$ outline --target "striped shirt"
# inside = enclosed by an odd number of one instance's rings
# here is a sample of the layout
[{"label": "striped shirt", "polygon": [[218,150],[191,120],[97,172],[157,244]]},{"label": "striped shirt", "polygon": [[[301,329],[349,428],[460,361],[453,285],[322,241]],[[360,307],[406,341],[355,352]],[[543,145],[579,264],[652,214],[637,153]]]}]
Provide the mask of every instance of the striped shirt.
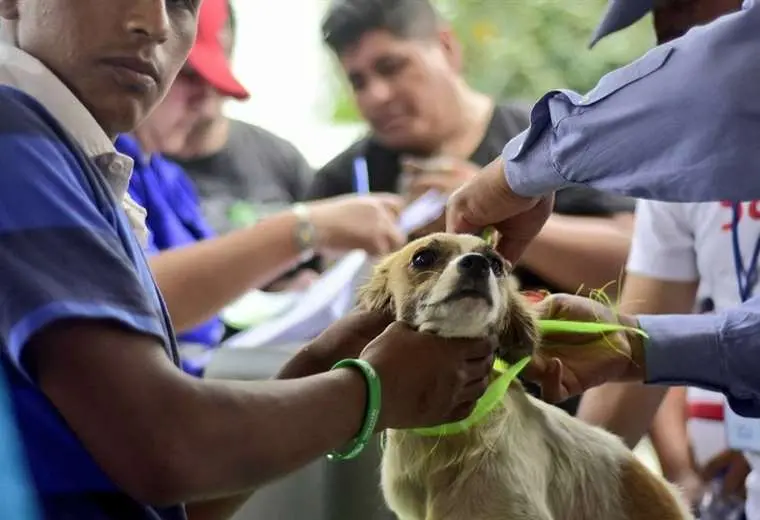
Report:
[{"label": "striped shirt", "polygon": [[46,518],[92,520],[121,518],[140,519],[185,519],[183,507],[156,509],[136,502],[121,491],[102,470],[37,385],[24,363],[24,350],[30,338],[49,325],[64,319],[111,319],[130,329],[157,337],[174,363],[178,363],[176,345],[166,310],[130,221],[122,206],[132,166],[130,159],[117,153],[112,143],[82,104],[47,68],[27,53],[6,45],[0,45],[0,204],[0,360],[8,376],[11,397],[32,473]]}]

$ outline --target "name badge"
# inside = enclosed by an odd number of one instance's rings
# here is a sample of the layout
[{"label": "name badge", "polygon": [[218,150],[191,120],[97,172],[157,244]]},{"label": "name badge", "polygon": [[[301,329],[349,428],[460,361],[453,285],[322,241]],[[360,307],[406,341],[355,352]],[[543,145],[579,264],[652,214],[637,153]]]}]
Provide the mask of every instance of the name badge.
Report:
[{"label": "name badge", "polygon": [[728,447],[735,450],[760,453],[760,419],[742,417],[731,410],[726,403],[724,416],[725,420],[726,436]]}]

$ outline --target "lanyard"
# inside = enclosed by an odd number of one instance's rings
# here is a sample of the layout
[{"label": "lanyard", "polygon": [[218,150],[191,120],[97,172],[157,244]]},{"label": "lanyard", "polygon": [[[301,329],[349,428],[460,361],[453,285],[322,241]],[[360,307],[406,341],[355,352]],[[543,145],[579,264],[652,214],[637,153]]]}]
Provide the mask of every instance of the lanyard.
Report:
[{"label": "lanyard", "polygon": [[731,227],[733,252],[739,295],[742,302],[746,301],[752,296],[753,288],[757,281],[757,266],[760,255],[760,236],[757,240],[747,269],[745,270],[739,242],[738,229],[740,210],[738,202],[733,205],[733,218]]}]

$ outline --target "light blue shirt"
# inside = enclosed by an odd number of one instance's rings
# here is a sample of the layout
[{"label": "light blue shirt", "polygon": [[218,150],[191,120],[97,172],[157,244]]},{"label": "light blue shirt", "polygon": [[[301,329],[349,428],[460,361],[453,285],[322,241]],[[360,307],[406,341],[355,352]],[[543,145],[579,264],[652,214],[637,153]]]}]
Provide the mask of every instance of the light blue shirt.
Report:
[{"label": "light blue shirt", "polygon": [[[760,157],[760,2],[749,0],[741,12],[727,15],[708,25],[693,29],[681,38],[654,48],[632,64],[605,75],[586,97],[565,89],[548,92],[532,109],[530,128],[507,144],[503,153],[509,185],[520,195],[535,196],[577,183],[633,197],[681,202],[760,199],[760,176],[755,174]],[[647,383],[697,386],[726,393],[732,409],[741,414],[760,417],[760,297],[754,297],[737,308],[715,315],[672,315],[640,316],[640,323],[650,336],[646,354]]]}]

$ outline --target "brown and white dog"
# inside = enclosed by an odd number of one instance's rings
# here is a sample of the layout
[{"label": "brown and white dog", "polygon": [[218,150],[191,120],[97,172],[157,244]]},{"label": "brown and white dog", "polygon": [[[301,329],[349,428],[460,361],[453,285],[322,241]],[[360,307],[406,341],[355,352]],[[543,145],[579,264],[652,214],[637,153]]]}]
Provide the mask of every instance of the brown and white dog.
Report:
[{"label": "brown and white dog", "polygon": [[[518,382],[513,382],[500,406],[466,433],[437,437],[420,436],[411,431],[388,430],[382,465],[382,488],[386,502],[400,520],[680,520],[693,518],[674,487],[648,470],[616,436],[585,423],[527,394]],[[417,240],[382,261],[361,293],[360,304],[365,308],[386,310],[419,330],[449,337],[498,337],[497,356],[510,364],[531,353],[540,344],[536,318],[508,273],[509,265],[479,237],[439,233]]]}]

